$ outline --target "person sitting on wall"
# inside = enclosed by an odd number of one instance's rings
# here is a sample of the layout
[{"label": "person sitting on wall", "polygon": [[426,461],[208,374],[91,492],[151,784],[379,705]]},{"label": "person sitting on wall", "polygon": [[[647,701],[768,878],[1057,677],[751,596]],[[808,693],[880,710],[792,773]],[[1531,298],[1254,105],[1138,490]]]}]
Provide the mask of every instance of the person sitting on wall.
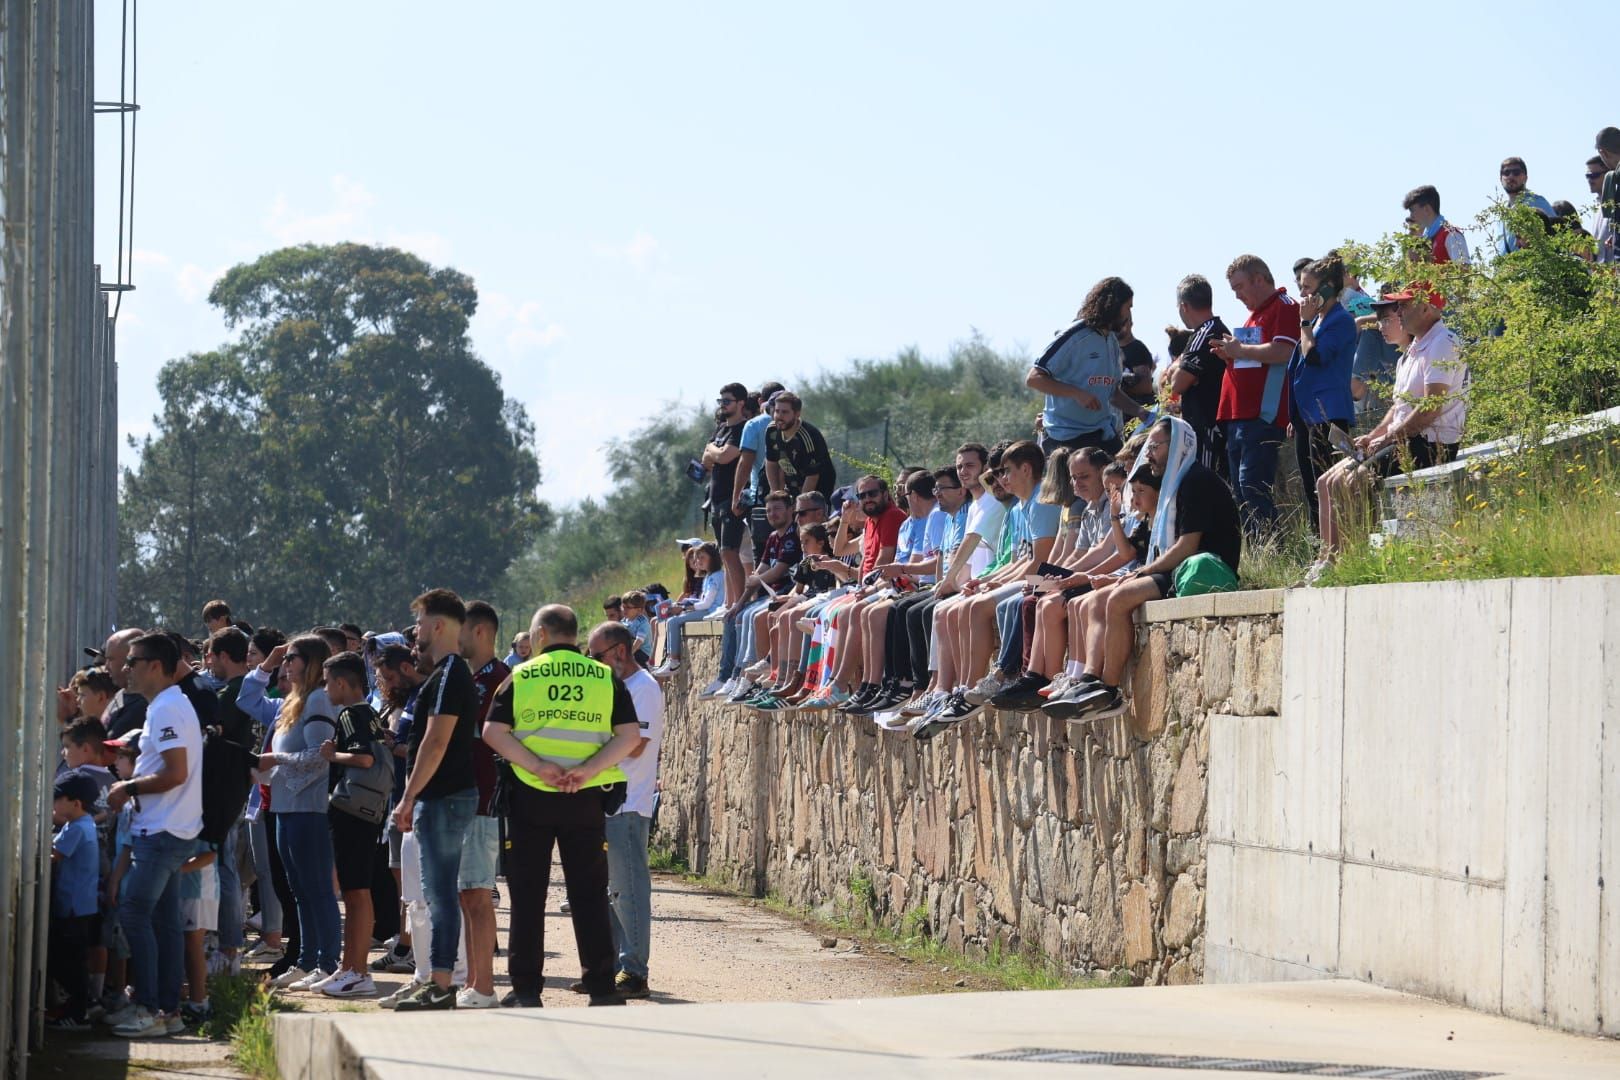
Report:
[{"label": "person sitting on wall", "polygon": [[1085,667],[1081,678],[1094,677],[1095,687],[1073,699],[1077,708],[1071,722],[1085,722],[1120,714],[1126,703],[1120,687],[1135,642],[1134,614],[1145,602],[1236,588],[1242,538],[1238,508],[1227,485],[1210,469],[1197,462],[1197,438],[1192,428],[1179,418],[1164,418],[1153,425],[1137,466],[1146,463],[1161,482],[1146,564],[1108,590],[1101,633],[1087,633]]}]

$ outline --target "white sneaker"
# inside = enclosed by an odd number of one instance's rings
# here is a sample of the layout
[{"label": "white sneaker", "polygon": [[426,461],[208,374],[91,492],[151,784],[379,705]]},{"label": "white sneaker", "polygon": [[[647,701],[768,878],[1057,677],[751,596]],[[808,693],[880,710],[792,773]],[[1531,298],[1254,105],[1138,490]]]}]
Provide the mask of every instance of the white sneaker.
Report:
[{"label": "white sneaker", "polygon": [[262,939],[245,953],[247,959],[257,961],[275,962],[285,955],[284,947],[269,944]]},{"label": "white sneaker", "polygon": [[487,995],[483,994],[472,987],[468,986],[459,992],[456,999],[457,1008],[464,1009],[478,1009],[495,1008],[499,1006],[499,999],[493,994]]},{"label": "white sneaker", "polygon": [[[342,968],[333,972],[327,973],[316,981],[308,981],[308,985],[303,985],[302,989],[315,993],[322,992],[325,987],[341,980],[346,973]],[[291,989],[300,990],[300,984],[295,984]],[[318,973],[312,973],[311,979]]]},{"label": "white sneaker", "polygon": [[678,657],[667,659],[657,667],[650,672],[655,677],[666,677],[678,671],[680,667],[680,659]]},{"label": "white sneaker", "polygon": [[369,974],[346,971],[342,971],[318,987],[320,993],[335,998],[376,997],[377,991],[374,982]]},{"label": "white sneaker", "polygon": [[1075,679],[1066,673],[1060,673],[1050,681],[1047,688],[1048,692],[1046,696],[1048,700],[1061,694],[1071,687]]},{"label": "white sneaker", "polygon": [[758,681],[769,675],[772,666],[770,659],[762,659],[743,670],[750,681]]},{"label": "white sneaker", "polygon": [[994,696],[1010,685],[1010,681],[1003,678],[998,671],[993,671],[981,679],[974,687],[967,691],[964,695],[971,704],[978,705],[984,705]]},{"label": "white sneaker", "polygon": [[724,681],[717,678],[712,681],[702,690],[698,696],[702,699],[710,699],[719,696],[725,685]]},{"label": "white sneaker", "polygon": [[132,1002],[128,1002],[121,1007],[106,1013],[101,1017],[101,1023],[110,1027],[116,1027],[130,1021],[141,1007]]},{"label": "white sneaker", "polygon": [[394,1010],[400,1001],[410,996],[420,989],[424,984],[413,979],[403,984],[398,990],[379,1001],[379,1008]]},{"label": "white sneaker", "polygon": [[168,1018],[160,1013],[154,1013],[142,1006],[137,1005],[133,1007],[126,1019],[113,1027],[112,1034],[124,1038],[149,1038],[166,1036],[169,1032]]},{"label": "white sneaker", "polygon": [[284,989],[289,988],[308,977],[310,973],[295,965],[270,981],[270,987]]},{"label": "white sneaker", "polygon": [[744,680],[739,676],[734,676],[725,683],[717,694],[716,698],[728,699],[736,694],[740,688]]}]

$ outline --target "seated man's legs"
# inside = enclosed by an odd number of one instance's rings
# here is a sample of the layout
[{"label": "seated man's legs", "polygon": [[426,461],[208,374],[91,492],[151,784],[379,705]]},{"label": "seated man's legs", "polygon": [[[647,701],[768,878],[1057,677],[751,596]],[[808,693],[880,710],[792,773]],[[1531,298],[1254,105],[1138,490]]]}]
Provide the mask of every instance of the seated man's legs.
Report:
[{"label": "seated man's legs", "polygon": [[1146,603],[1163,598],[1167,592],[1155,575],[1137,577],[1116,586],[1106,592],[1106,635],[1103,670],[1099,673],[1105,686],[1118,687],[1133,649],[1135,632],[1133,617],[1135,611]]}]

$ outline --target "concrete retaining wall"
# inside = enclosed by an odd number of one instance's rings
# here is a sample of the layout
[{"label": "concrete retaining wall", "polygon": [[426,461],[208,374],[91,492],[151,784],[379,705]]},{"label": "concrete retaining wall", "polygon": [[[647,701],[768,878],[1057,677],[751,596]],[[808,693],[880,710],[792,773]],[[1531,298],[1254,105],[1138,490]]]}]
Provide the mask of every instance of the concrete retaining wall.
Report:
[{"label": "concrete retaining wall", "polygon": [[1134,675],[1137,711],[1113,721],[1075,728],[1034,715],[986,713],[927,744],[831,713],[758,713],[696,700],[691,693],[712,678],[719,638],[691,635],[686,668],[670,684],[658,836],[684,854],[693,868],[757,895],[774,894],[802,908],[864,911],[893,928],[921,918],[936,936],[968,952],[1031,947],[1077,970],[1129,970],[1139,982],[1184,983],[1202,979],[1206,873],[1204,827],[1209,714],[1276,713],[1281,693],[1280,593],[1218,597],[1227,618],[1213,619],[1216,597],[1151,606],[1183,621],[1150,623],[1142,629],[1143,662]]},{"label": "concrete retaining wall", "polygon": [[1211,717],[1206,977],[1213,982],[1345,975],[1576,1031],[1620,1034],[1620,690],[1614,656],[1620,649],[1620,578],[1580,578],[1401,585],[1288,593],[1280,718]]}]

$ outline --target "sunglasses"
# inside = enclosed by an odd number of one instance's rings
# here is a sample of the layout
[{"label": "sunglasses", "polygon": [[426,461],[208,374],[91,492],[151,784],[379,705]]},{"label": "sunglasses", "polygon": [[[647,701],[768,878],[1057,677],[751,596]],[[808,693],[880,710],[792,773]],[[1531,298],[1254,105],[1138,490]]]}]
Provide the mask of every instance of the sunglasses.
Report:
[{"label": "sunglasses", "polygon": [[957,490],[963,490],[961,485],[936,484],[936,491]]},{"label": "sunglasses", "polygon": [[722,397],[716,399],[719,406],[724,407],[730,406],[737,403],[738,399],[732,398]]},{"label": "sunglasses", "polygon": [[877,499],[882,495],[882,491],[880,490],[871,490],[857,493],[858,498],[862,501],[873,500]]},{"label": "sunglasses", "polygon": [[595,652],[588,652],[587,655],[590,659],[600,662],[613,651],[614,648],[620,647],[616,645],[603,650]]},{"label": "sunglasses", "polygon": [[1606,174],[1601,171],[1596,171],[1594,172],[1588,172],[1584,174],[1589,181],[1603,178]]},{"label": "sunglasses", "polygon": [[794,511],[794,518],[805,516],[817,512],[812,509],[802,509]]}]

